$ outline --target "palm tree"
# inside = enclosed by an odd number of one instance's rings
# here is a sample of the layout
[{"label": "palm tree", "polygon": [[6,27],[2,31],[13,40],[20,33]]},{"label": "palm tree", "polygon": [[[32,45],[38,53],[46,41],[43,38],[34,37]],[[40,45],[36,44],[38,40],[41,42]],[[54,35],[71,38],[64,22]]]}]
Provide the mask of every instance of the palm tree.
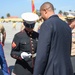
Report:
[{"label": "palm tree", "polygon": [[60,11],[57,13],[62,14],[63,13],[62,10],[58,10]]},{"label": "palm tree", "polygon": [[2,16],[1,19],[4,19],[4,16]]},{"label": "palm tree", "polygon": [[72,10],[69,10],[69,12],[72,12]]},{"label": "palm tree", "polygon": [[7,13],[7,17],[10,17],[10,13]]},{"label": "palm tree", "polygon": [[68,12],[64,12],[63,15],[66,16],[68,15]]}]

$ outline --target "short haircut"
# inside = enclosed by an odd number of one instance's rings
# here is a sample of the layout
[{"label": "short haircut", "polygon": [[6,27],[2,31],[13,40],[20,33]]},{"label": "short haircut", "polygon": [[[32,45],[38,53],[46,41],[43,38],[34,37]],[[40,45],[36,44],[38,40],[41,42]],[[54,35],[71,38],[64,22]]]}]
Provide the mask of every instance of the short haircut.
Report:
[{"label": "short haircut", "polygon": [[[54,11],[54,7],[52,3],[48,2],[46,2],[42,4],[40,8],[40,10],[48,9],[53,11]],[[51,9],[49,9],[49,8],[50,8]]]}]

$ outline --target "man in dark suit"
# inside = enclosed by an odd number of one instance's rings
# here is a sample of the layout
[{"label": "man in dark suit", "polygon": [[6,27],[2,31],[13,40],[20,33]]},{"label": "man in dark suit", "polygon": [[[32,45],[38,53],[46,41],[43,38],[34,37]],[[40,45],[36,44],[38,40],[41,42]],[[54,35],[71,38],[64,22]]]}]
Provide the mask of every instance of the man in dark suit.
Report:
[{"label": "man in dark suit", "polygon": [[40,12],[43,19],[45,20],[41,27],[39,35],[39,37],[37,49],[37,53],[35,63],[34,71],[33,75],[73,75],[73,71],[70,57],[71,51],[71,30],[68,24],[63,21],[56,15],[55,16],[54,9],[53,5],[49,2],[45,2],[40,8]]}]

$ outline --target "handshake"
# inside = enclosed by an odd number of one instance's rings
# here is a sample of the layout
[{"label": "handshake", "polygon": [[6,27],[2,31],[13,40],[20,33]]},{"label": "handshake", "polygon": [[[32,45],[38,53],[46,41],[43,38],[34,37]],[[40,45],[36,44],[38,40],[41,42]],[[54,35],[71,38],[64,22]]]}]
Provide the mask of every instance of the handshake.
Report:
[{"label": "handshake", "polygon": [[27,58],[31,58],[32,54],[30,52],[29,54],[26,52],[22,52],[21,55],[22,60],[23,59]]}]

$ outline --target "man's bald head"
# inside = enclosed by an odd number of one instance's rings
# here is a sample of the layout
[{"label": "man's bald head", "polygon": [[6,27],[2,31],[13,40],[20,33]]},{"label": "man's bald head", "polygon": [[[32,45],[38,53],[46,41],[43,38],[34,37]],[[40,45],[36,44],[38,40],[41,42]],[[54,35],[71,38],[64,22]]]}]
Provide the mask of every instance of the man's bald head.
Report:
[{"label": "man's bald head", "polygon": [[46,2],[42,4],[40,8],[40,10],[50,10],[54,11],[54,7],[50,2]]},{"label": "man's bald head", "polygon": [[46,20],[51,16],[55,14],[54,11],[54,7],[50,2],[46,2],[42,4],[40,8],[40,12],[41,16],[44,20]]}]

